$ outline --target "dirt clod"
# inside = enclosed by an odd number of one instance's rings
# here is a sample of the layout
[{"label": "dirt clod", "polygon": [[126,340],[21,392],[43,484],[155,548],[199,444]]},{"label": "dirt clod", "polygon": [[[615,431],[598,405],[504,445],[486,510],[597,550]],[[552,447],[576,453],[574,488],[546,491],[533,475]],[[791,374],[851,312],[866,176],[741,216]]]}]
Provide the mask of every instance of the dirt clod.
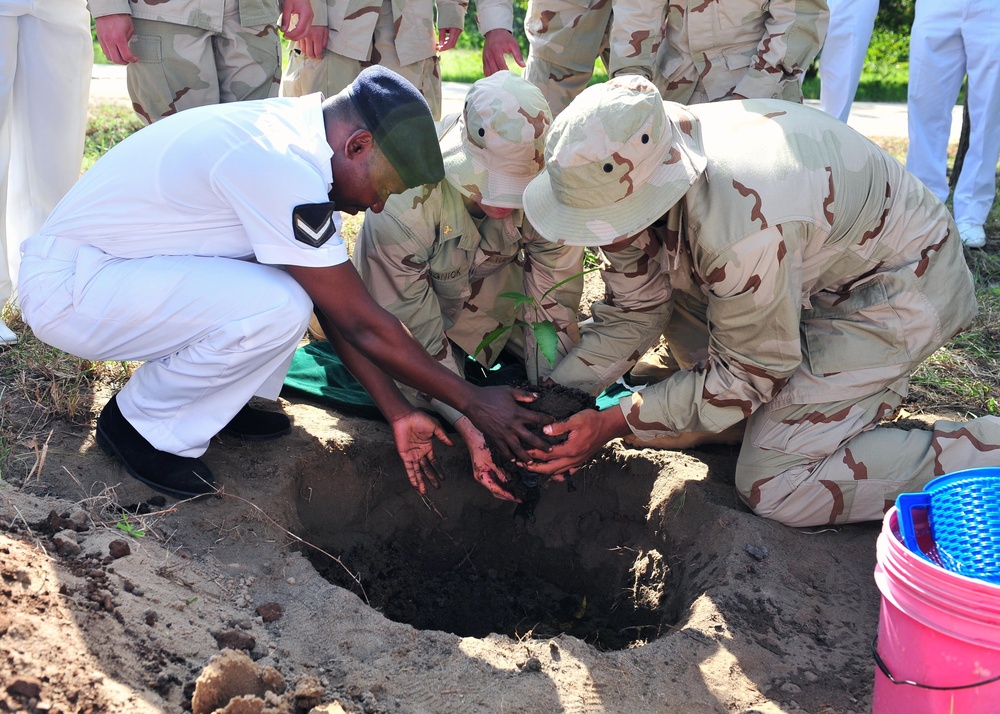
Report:
[{"label": "dirt clod", "polygon": [[269,623],[274,622],[280,619],[283,611],[281,605],[278,603],[274,602],[263,604],[256,608],[256,612],[262,619],[264,623]]},{"label": "dirt clod", "polygon": [[112,558],[116,560],[122,558],[131,554],[131,549],[129,543],[122,539],[117,539],[109,542],[109,553]]}]

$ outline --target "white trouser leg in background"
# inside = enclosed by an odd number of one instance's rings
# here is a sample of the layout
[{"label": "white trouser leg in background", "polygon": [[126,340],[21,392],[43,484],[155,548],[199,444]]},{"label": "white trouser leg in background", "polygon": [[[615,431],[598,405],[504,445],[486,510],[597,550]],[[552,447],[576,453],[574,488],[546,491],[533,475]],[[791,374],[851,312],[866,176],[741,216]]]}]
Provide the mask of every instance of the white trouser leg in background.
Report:
[{"label": "white trouser leg in background", "polygon": [[24,3],[24,15],[0,15],[0,233],[0,307],[10,298],[15,287],[20,242],[38,231],[47,216],[80,175],[93,59],[89,13],[83,0],[45,0]]},{"label": "white trouser leg in background", "polygon": [[966,69],[968,76],[968,103],[971,127],[969,145],[955,190],[953,200],[956,223],[981,225],[985,223],[995,198],[997,164],[1000,159],[1000,7],[995,0],[972,0],[969,4],[970,10],[962,25],[962,35],[966,49]]},{"label": "white trouser leg in background", "polygon": [[905,168],[915,175],[943,201],[947,199],[949,190],[946,174],[947,151],[952,117],[951,113],[957,99],[966,70],[965,46],[961,34],[961,25],[966,1],[958,0],[943,3],[936,0],[918,0],[911,32],[908,96],[908,130],[909,144]]},{"label": "white trouser leg in background", "polygon": [[830,22],[819,60],[819,73],[821,82],[820,107],[824,111],[847,123],[860,80],[879,7],[879,0],[829,0]]},{"label": "white trouser leg in background", "polygon": [[113,258],[91,247],[75,248],[69,241],[38,236],[27,241],[20,274],[22,314],[38,338],[64,351],[92,360],[145,360],[117,397],[123,416],[157,449],[185,457],[201,457],[213,436],[255,395],[272,399],[277,397],[290,361],[305,331],[313,308],[310,298],[292,277],[278,268],[233,259],[178,256],[126,259]]}]

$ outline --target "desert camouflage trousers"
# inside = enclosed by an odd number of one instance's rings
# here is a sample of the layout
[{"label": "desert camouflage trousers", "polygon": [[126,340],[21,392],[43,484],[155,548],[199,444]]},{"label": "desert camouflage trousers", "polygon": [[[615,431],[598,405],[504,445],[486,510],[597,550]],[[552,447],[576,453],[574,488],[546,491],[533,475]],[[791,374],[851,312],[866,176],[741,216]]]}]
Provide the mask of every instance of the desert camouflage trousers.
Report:
[{"label": "desert camouflage trousers", "polygon": [[395,30],[393,24],[391,4],[385,1],[381,7],[373,38],[372,53],[369,61],[361,61],[336,54],[325,48],[323,59],[308,58],[293,44],[285,74],[281,79],[280,96],[302,96],[320,91],[327,97],[333,96],[349,86],[362,70],[371,65],[381,65],[399,74],[413,84],[429,103],[434,120],[440,120],[442,111],[442,90],[438,56],[435,55],[406,65],[402,65],[394,46]]},{"label": "desert camouflage trousers", "polygon": [[[547,61],[534,54],[529,54],[522,77],[541,90],[554,116],[558,115],[577,96],[586,88],[593,74],[592,65],[589,71],[579,71]],[[595,48],[594,59],[601,57],[606,68],[609,64],[609,52],[607,44],[607,34]],[[584,41],[588,38],[580,38]]]},{"label": "desert camouflage trousers", "polygon": [[[826,403],[795,404],[776,408],[766,404],[748,418],[734,478],[739,496],[756,514],[796,527],[880,520],[900,493],[919,491],[934,477],[964,469],[1000,465],[1000,417],[983,417],[965,422],[938,420],[930,430],[893,428],[890,423],[877,425],[896,411],[908,390],[908,375],[865,397]],[[679,367],[687,368],[707,355],[708,338],[704,305],[675,291],[674,308],[664,336]]]},{"label": "desert camouflage trousers", "polygon": [[127,66],[128,90],[136,113],[148,123],[192,107],[236,101],[260,99],[277,96],[281,73],[281,48],[276,25],[270,24],[254,27],[240,26],[238,8],[227,8],[221,33],[171,23],[133,18],[135,33],[129,45],[140,61]]}]

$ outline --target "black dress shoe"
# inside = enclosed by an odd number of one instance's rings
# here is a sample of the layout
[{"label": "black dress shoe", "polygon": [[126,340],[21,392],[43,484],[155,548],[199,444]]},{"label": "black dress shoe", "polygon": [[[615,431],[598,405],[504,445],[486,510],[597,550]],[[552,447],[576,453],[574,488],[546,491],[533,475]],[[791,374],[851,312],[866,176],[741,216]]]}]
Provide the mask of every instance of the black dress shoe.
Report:
[{"label": "black dress shoe", "polygon": [[281,413],[258,409],[245,405],[229,423],[220,432],[250,441],[262,441],[276,439],[291,432],[291,424],[289,418]]},{"label": "black dress shoe", "polygon": [[107,404],[98,418],[96,430],[96,442],[104,453],[120,460],[129,474],[153,489],[173,497],[186,498],[215,493],[216,489],[210,469],[200,459],[183,457],[156,449],[126,420],[119,409],[115,394]]}]

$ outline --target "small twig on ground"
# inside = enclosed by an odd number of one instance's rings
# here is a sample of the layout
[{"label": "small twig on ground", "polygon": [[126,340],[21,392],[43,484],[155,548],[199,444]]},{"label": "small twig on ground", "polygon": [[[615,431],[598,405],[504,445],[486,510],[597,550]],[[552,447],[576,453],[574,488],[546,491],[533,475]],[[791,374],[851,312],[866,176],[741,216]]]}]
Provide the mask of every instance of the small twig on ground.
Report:
[{"label": "small twig on ground", "polygon": [[35,461],[21,486],[22,490],[34,474],[36,477],[36,481],[40,481],[48,450],[49,443],[53,434],[53,430],[50,430],[45,442],[39,451],[37,438],[33,436],[31,440],[35,455]]},{"label": "small twig on ground", "polygon": [[421,494],[420,497],[426,507],[437,515],[443,520],[445,520],[445,518],[436,507],[429,498],[425,494]]}]

